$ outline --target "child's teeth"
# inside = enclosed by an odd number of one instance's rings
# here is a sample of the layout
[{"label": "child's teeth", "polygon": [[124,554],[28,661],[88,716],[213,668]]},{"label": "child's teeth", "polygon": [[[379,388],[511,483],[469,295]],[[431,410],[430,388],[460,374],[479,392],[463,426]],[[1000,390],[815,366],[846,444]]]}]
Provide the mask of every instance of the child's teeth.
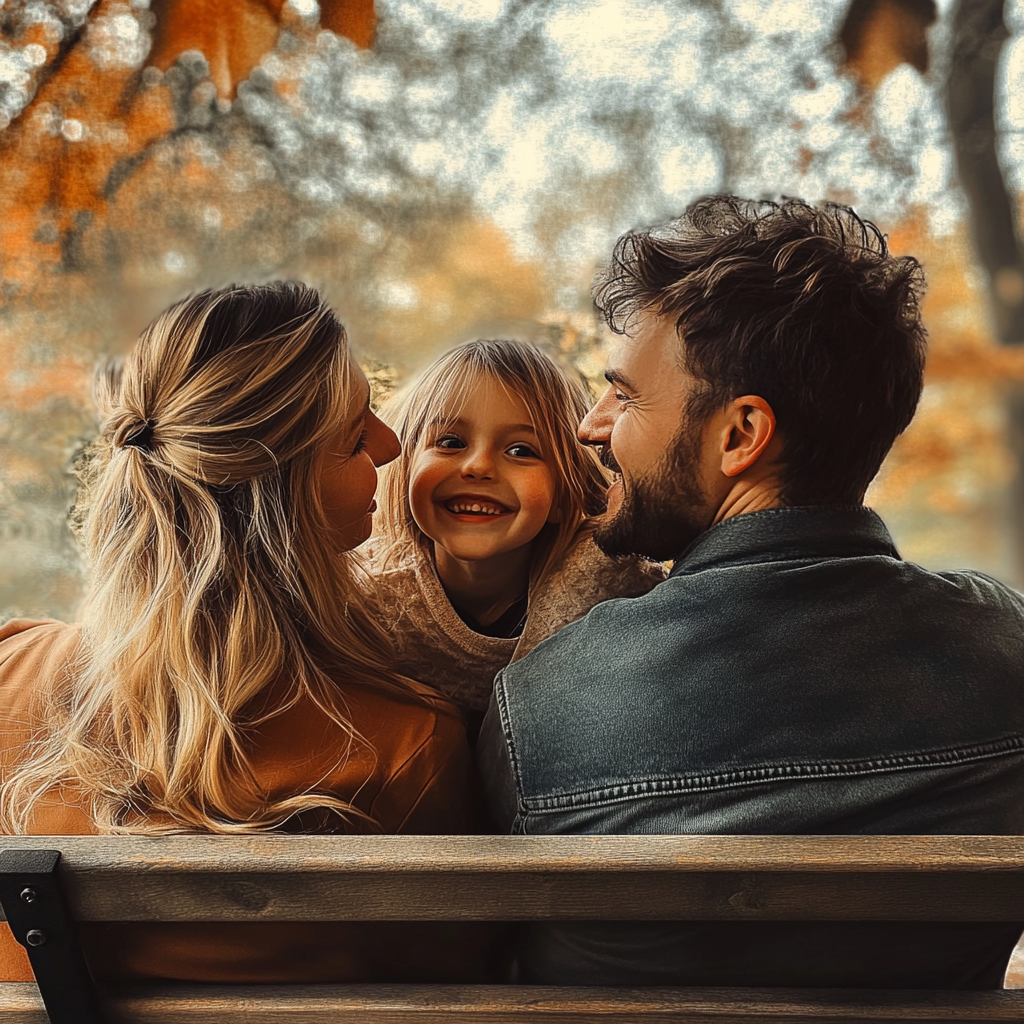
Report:
[{"label": "child's teeth", "polygon": [[485,506],[478,503],[453,503],[450,507],[455,513],[467,513],[491,515],[500,515],[502,510],[495,506]]}]

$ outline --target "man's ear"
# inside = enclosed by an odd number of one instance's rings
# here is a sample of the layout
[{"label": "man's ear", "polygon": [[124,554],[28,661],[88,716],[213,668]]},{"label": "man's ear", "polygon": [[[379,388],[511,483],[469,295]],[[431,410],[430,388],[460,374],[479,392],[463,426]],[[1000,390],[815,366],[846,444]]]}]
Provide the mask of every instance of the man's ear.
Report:
[{"label": "man's ear", "polygon": [[737,476],[755,463],[763,454],[775,435],[776,429],[776,419],[770,404],[761,397],[748,395],[735,399],[727,405],[723,411],[721,423],[721,472],[728,477]]}]

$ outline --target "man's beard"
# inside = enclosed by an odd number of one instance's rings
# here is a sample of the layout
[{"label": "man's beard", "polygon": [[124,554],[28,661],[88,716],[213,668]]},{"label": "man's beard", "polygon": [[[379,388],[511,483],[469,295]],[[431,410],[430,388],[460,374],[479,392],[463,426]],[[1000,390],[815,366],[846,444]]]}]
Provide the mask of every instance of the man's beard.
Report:
[{"label": "man's beard", "polygon": [[[624,477],[620,476],[623,496],[620,508],[595,529],[594,541],[603,552],[612,557],[636,555],[658,561],[663,561],[676,557],[710,526],[708,503],[700,483],[698,455],[701,431],[689,416],[685,417],[665,454],[652,469],[628,486]],[[606,446],[601,453],[601,462],[615,471],[621,472],[612,452]]]}]

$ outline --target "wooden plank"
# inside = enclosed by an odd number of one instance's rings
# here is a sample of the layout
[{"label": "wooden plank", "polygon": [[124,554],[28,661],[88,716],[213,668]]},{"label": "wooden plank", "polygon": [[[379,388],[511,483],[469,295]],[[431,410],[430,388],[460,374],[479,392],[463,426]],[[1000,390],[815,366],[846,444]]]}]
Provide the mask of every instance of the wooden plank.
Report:
[{"label": "wooden plank", "polygon": [[82,920],[167,921],[592,919],[657,920],[1024,920],[1024,838],[1010,837],[301,837],[265,836],[251,838],[180,836],[161,838],[123,837],[2,837],[0,848],[34,846],[62,850],[62,875],[74,913]]},{"label": "wooden plank", "polygon": [[314,872],[344,868],[349,871],[390,873],[458,870],[485,873],[544,871],[615,871],[638,868],[649,871],[810,871],[831,873],[853,871],[1024,871],[1024,836],[722,836],[718,835],[576,836],[246,836],[175,835],[158,837],[126,836],[0,836],[0,848],[60,848],[68,859],[83,864],[132,863],[132,870],[261,871],[272,863],[275,870]]},{"label": "wooden plank", "polygon": [[[112,1024],[211,1024],[244,1020],[245,1024],[401,1024],[519,1024],[526,1021],[620,1024],[638,1020],[724,1024],[764,1020],[779,1024],[810,1024],[817,1021],[931,1024],[965,1021],[1002,1022],[1024,1020],[1024,992],[933,992],[864,990],[704,989],[620,989],[489,986],[312,986],[158,985],[115,993],[104,1001],[104,1010]],[[35,984],[0,982],[0,1020],[5,1024],[48,1024]]]},{"label": "wooden plank", "polygon": [[619,878],[605,874],[510,874],[498,876],[452,873],[444,875],[351,876],[344,873],[232,875],[214,874],[172,874],[124,876],[114,871],[68,878],[67,890],[74,915],[80,920],[101,921],[576,920],[791,920],[1024,921],[1024,879],[1011,875],[974,876],[874,874],[832,876],[781,874],[636,874]]},{"label": "wooden plank", "polygon": [[[624,1024],[640,1020],[694,1024],[745,1024],[756,1019],[778,1024],[810,1024],[823,1021],[872,1024],[912,1021],[921,1024],[960,1022],[1018,1022],[1024,1018],[1024,992],[934,992],[857,990],[709,989],[630,989],[487,986],[189,986],[121,993],[108,1000],[105,1008],[112,1024],[212,1024],[244,1020],[248,1024],[467,1024],[519,1024],[523,1022]],[[31,1019],[10,1017],[11,1024]]]},{"label": "wooden plank", "polygon": [[0,1022],[12,1024],[49,1024],[49,1019],[46,1013],[36,983],[0,982]]}]

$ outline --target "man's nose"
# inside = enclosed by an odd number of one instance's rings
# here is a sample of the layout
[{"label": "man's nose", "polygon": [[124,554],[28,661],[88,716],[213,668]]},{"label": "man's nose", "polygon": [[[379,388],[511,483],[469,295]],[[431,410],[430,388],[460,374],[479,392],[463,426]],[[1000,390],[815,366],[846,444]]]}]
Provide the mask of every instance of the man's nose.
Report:
[{"label": "man's nose", "polygon": [[617,408],[613,390],[610,386],[594,406],[590,410],[582,420],[578,429],[578,438],[582,444],[592,446],[603,445],[609,443],[615,420],[615,412]]}]

